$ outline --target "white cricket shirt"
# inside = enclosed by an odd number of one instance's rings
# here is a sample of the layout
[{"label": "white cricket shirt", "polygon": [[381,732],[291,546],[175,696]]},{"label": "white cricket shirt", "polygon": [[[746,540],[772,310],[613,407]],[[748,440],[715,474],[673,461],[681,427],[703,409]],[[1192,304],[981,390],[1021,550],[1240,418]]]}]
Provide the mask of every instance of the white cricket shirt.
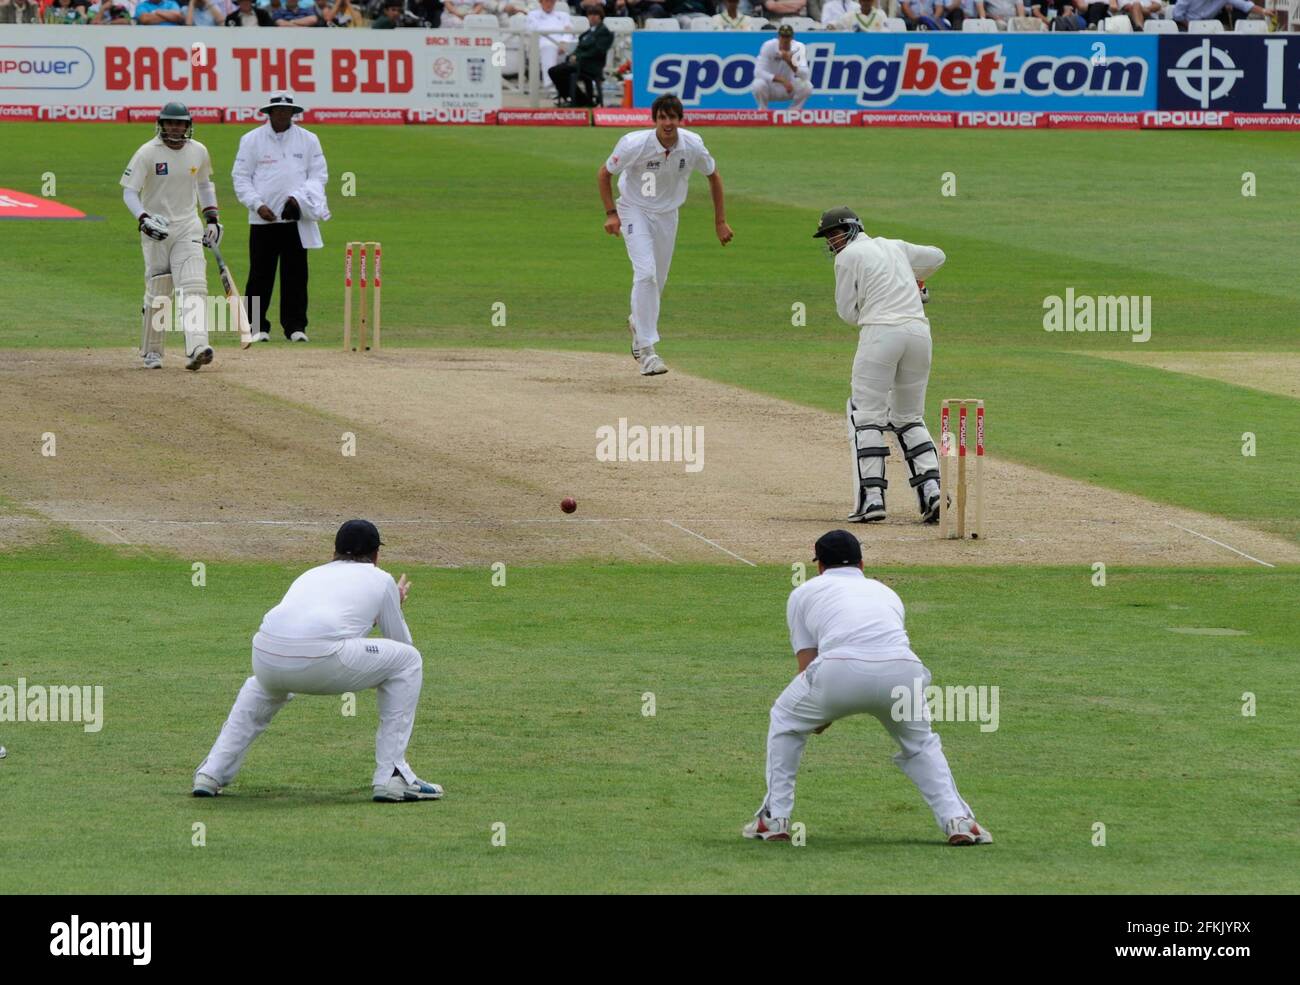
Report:
[{"label": "white cricket shirt", "polygon": [[260,205],[267,205],[276,216],[280,216],[288,197],[301,195],[305,182],[319,183],[322,188],[328,186],[328,170],[319,139],[314,133],[292,123],[284,132],[276,133],[268,122],[242,135],[232,171],[232,180],[236,197],[249,209],[249,222],[253,225],[269,224],[256,213]]},{"label": "white cricket shirt", "polygon": [[755,78],[770,83],[778,79],[792,82],[797,78],[809,82],[810,74],[805,45],[799,41],[791,40],[791,60],[795,65],[794,72],[781,56],[779,45],[780,38],[773,38],[763,43],[755,62]]},{"label": "white cricket shirt", "polygon": [[678,209],[686,199],[690,174],[695,171],[708,176],[714,173],[716,166],[702,139],[694,132],[678,127],[676,144],[667,150],[660,144],[655,129],[629,132],[620,139],[604,165],[609,174],[618,174],[619,201],[653,213],[667,212]]},{"label": "white cricket shirt", "polygon": [[173,223],[189,220],[197,223],[198,182],[212,182],[212,167],[209,153],[203,143],[190,139],[179,150],[168,147],[159,136],[140,146],[132,157],[120,180],[120,186],[134,190],[139,195],[144,210],[150,214],[163,216]]},{"label": "white cricket shirt", "polygon": [[836,302],[839,316],[851,325],[896,324],[908,321],[921,321],[928,325],[917,284],[938,270],[947,258],[938,247],[914,245],[901,240],[870,237],[862,233],[835,256]]},{"label": "white cricket shirt", "polygon": [[292,583],[281,602],[267,613],[253,642],[260,650],[284,656],[329,656],[341,649],[344,641],[368,636],[377,621],[383,637],[407,644],[414,643],[403,616],[397,584],[389,573],[368,562],[333,561],[305,571]]},{"label": "white cricket shirt", "polygon": [[796,652],[813,647],[818,649],[818,659],[855,659],[877,661],[903,659],[920,660],[912,651],[904,625],[904,607],[898,595],[879,581],[867,578],[857,567],[830,568],[794,589],[788,599],[787,618],[792,648]]}]

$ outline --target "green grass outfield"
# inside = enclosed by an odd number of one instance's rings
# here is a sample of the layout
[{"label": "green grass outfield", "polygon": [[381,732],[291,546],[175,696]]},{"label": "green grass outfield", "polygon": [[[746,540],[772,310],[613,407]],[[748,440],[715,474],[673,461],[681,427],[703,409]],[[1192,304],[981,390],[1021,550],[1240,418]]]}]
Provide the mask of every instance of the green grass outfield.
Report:
[{"label": "green grass outfield", "polygon": [[[941,684],[1000,686],[1000,729],[986,735],[970,722],[939,725],[961,790],[998,839],[990,850],[948,851],[875,722],[849,720],[810,742],[795,812],[809,832],[806,848],[747,844],[737,832],[761,798],[767,707],[794,672],[782,616],[791,573],[778,567],[584,565],[511,568],[503,589],[483,570],[416,570],[408,617],[426,659],[426,683],[410,761],[449,790],[442,804],[374,805],[367,800],[375,720],[374,693],[362,693],[353,719],[330,697],[295,700],[256,746],[230,796],[208,803],[187,797],[190,774],[214,738],[248,669],[248,638],[299,567],[209,564],[205,589],[190,586],[190,560],[100,547],[66,535],[0,559],[0,605],[12,644],[0,652],[0,683],[104,684],[105,728],[1,723],[0,852],[22,863],[0,867],[0,892],[389,892],[518,891],[1298,893],[1294,781],[1298,763],[1295,604],[1300,568],[1110,569],[1104,588],[1073,567],[895,568],[879,573],[903,595],[914,645]],[[859,208],[870,231],[943,246],[950,262],[932,282],[935,354],[930,413],[943,395],[984,396],[994,453],[1063,475],[1300,537],[1300,413],[1294,398],[1093,357],[1118,350],[1300,352],[1293,201],[1300,163],[1288,134],[772,130],[705,130],[724,177],[736,241],[724,251],[713,241],[705,185],[695,178],[665,299],[662,351],[674,368],[830,410],[842,409],[856,335],[834,317],[831,270],[809,238],[821,208],[846,202]],[[313,344],[338,345],[343,241],[383,240],[385,346],[506,346],[622,351],[629,272],[624,248],[604,235],[593,175],[619,132],[571,129],[322,127],[335,218],[312,262]],[[3,185],[34,193],[53,171],[60,199],[104,221],[0,225],[0,350],[135,346],[141,281],[138,238],[121,202],[116,178],[149,126],[7,124]],[[1078,293],[1152,295],[1152,340],[1043,332],[1042,299],[1073,286]],[[232,264],[246,276],[242,214],[230,195],[229,168],[241,127],[199,127],[216,163]],[[958,196],[940,196],[941,174],[956,173]],[[1240,455],[1244,431],[1258,435],[1257,457]],[[1256,174],[1258,197],[1240,195],[1244,171]],[[657,716],[642,717],[642,692],[656,693]],[[1258,716],[1240,714],[1245,691],[1258,696]],[[207,847],[191,847],[193,823],[206,824]],[[343,172],[356,174],[357,196],[340,195]],[[490,324],[496,301],[507,304],[507,326]],[[1092,847],[1095,822],[1107,825],[1107,847]],[[807,325],[791,327],[794,303],[807,305]],[[1191,635],[1174,629],[1237,630],[1243,635]],[[491,845],[493,823],[506,824],[506,846]]]},{"label": "green grass outfield", "polygon": [[[10,756],[0,764],[0,852],[16,862],[0,869],[0,892],[856,892],[1279,893],[1300,891],[1300,844],[1290,783],[1296,773],[1294,639],[1287,601],[1300,592],[1300,571],[1110,570],[1106,587],[1092,587],[1088,569],[881,571],[908,604],[911,639],[940,684],[1000,686],[999,730],[984,734],[972,722],[939,725],[960,789],[997,838],[991,849],[948,850],[921,799],[888,759],[894,748],[876,722],[851,718],[809,742],[794,817],[808,826],[805,848],[744,842],[738,829],[761,800],[767,707],[794,672],[782,618],[791,574],[783,568],[613,566],[513,568],[495,589],[488,570],[417,570],[407,616],[426,657],[425,687],[410,754],[414,767],[449,790],[443,802],[382,806],[368,801],[375,720],[374,692],[361,693],[356,718],[343,718],[338,698],[299,697],[256,744],[230,794],[211,802],[188,797],[190,774],[210,746],[247,671],[248,635],[297,570],[289,567],[211,564],[205,589],[192,587],[187,563],[130,559],[67,539],[56,553],[0,557],[0,596],[16,646],[0,660],[4,682],[103,684],[106,710],[102,732],[86,735],[78,724],[0,725]],[[1239,629],[1245,636],[1181,635],[1170,627]],[[1258,717],[1242,717],[1243,691],[1258,695]],[[194,822],[206,824],[206,847],[191,846]],[[643,692],[654,691],[657,715],[641,715]],[[1106,847],[1091,845],[1093,823],[1106,824]],[[494,823],[505,823],[506,846],[491,845]]]}]

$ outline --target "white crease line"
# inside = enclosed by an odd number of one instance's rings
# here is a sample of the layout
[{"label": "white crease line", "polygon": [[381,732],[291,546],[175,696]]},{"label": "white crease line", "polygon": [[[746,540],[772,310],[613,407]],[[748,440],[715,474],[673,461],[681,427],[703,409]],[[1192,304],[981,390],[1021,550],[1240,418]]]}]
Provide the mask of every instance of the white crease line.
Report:
[{"label": "white crease line", "polygon": [[675,563],[672,558],[665,555],[639,539],[627,534],[616,526],[612,528],[614,533],[636,545],[644,550],[668,563]]},{"label": "white crease line", "polygon": [[752,567],[758,567],[755,563],[748,560],[722,546],[714,541],[707,538],[681,525],[670,519],[665,519],[664,522],[697,538],[712,546],[726,554]]},{"label": "white crease line", "polygon": [[1224,548],[1265,567],[1274,568],[1274,564],[1261,560],[1243,552],[1227,544],[1185,527],[1183,527],[1170,521],[1164,521],[1169,525],[1201,538]]}]

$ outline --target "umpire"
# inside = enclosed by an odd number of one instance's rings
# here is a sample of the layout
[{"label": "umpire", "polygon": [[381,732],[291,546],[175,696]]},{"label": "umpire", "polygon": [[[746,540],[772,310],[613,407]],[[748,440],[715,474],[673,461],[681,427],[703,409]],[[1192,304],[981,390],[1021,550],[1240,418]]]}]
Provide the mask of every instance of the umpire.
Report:
[{"label": "umpire", "polygon": [[318,136],[294,124],[293,117],[304,110],[289,93],[276,93],[261,108],[268,122],[242,136],[232,172],[234,192],[248,209],[250,226],[249,273],[245,291],[254,342],[270,341],[270,323],[267,316],[278,264],[280,275],[280,323],[287,340],[307,343],[308,267],[306,250],[323,247],[318,222],[330,218],[325,195],[328,171]]},{"label": "umpire", "polygon": [[[590,7],[583,10],[589,22],[589,29],[580,35],[575,50],[566,59],[549,70],[549,75],[555,87],[558,100],[567,99],[570,105],[588,105],[601,102],[599,95],[607,54],[614,41],[613,33],[604,24],[605,13],[601,7]],[[577,84],[580,79],[588,83],[591,94],[590,98],[579,102],[577,96]]]}]

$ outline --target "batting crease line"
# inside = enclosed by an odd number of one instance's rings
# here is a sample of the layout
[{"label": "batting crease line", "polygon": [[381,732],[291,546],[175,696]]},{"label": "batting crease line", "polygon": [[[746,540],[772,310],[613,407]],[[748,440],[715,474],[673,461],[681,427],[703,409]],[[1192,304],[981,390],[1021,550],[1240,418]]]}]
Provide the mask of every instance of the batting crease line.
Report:
[{"label": "batting crease line", "polygon": [[1274,564],[1258,559],[1227,544],[1193,530],[1189,528],[1183,527],[1170,521],[1164,521],[1169,525],[1206,540],[1217,545],[1225,548],[1249,560],[1266,567],[1275,568]]},{"label": "batting crease line", "polygon": [[722,546],[714,541],[683,526],[670,519],[665,519],[664,522],[697,538],[712,546],[726,554],[752,567],[758,567],[755,563],[748,560]]}]

